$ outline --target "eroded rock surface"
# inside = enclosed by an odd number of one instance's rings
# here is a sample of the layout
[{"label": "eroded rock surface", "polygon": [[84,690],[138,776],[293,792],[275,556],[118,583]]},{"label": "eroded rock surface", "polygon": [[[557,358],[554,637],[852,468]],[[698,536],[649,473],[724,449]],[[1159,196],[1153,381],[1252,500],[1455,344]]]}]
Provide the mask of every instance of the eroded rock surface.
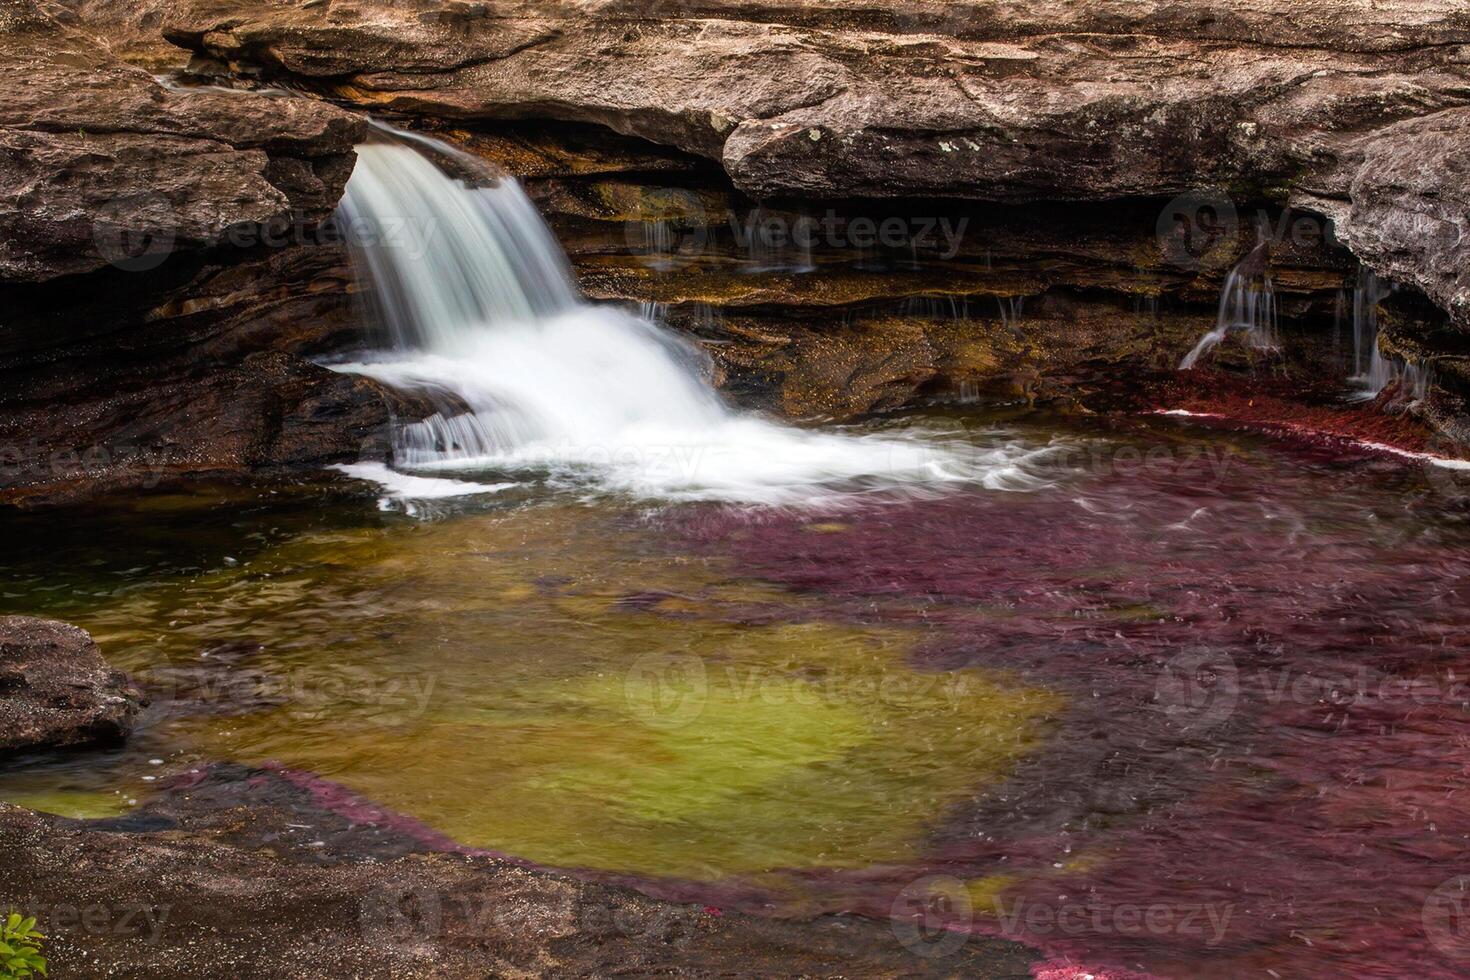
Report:
[{"label": "eroded rock surface", "polygon": [[346,250],[322,229],[345,187],[367,125],[362,116],[311,98],[165,86],[141,68],[122,63],[108,47],[157,36],[160,5],[129,6],[104,0],[54,8],[76,27],[61,24],[28,0],[0,0],[0,357],[0,504],[72,501],[111,489],[146,488],[187,475],[216,475],[351,460],[386,442],[386,429],[397,412],[416,417],[422,406],[371,381],[328,371],[308,358],[360,338]]},{"label": "eroded rock surface", "polygon": [[[1038,4],[854,0],[838,5],[798,0],[705,0],[651,5],[605,0],[439,4],[353,0],[287,6],[251,0],[181,0],[164,30],[176,41],[249,70],[293,77],[360,104],[455,119],[554,119],[595,123],[719,161],[738,188],[759,198],[940,196],[1002,201],[1109,199],[1221,186],[1240,199],[1301,187],[1344,222],[1346,238],[1375,269],[1419,286],[1468,326],[1463,254],[1441,256],[1441,244],[1470,230],[1452,202],[1466,197],[1465,125],[1457,109],[1470,103],[1470,10],[1451,0],[1380,4],[1365,0],[1256,0],[1243,4],[1053,0]],[[1438,234],[1417,240],[1410,230],[1429,226]]]},{"label": "eroded rock surface", "polygon": [[80,628],[56,621],[18,616],[0,617],[0,753],[37,748],[69,747],[121,739],[130,733],[134,720],[142,706],[142,696],[125,674],[108,666],[89,635]]},{"label": "eroded rock surface", "polygon": [[152,268],[175,250],[217,245],[231,229],[265,224],[294,214],[301,221],[321,220],[334,208],[353,166],[352,148],[366,132],[363,118],[314,100],[206,90],[187,92],[167,89],[142,69],[119,62],[96,39],[47,17],[29,0],[0,0],[0,282],[36,282],[107,267]]},{"label": "eroded rock surface", "polygon": [[[502,125],[476,132],[453,126],[441,132],[524,181],[566,249],[584,293],[595,300],[627,304],[704,343],[715,382],[745,405],[800,419],[842,419],[909,406],[927,399],[1021,401],[1059,408],[1121,406],[1120,393],[1132,407],[1149,407],[1150,379],[1164,380],[1216,321],[1220,292],[1233,266],[1256,246],[1258,222],[1280,237],[1268,246],[1277,304],[1289,327],[1279,368],[1310,377],[1342,377],[1340,365],[1330,363],[1334,315],[1356,272],[1352,257],[1324,237],[1324,221],[1295,212],[1241,207],[1236,225],[1186,240],[1160,242],[1160,200],[1078,204],[989,205],[950,201],[756,205],[730,190],[695,158],[608,134],[591,146],[587,129],[566,128],[551,143],[540,125]],[[1249,369],[1233,343],[1211,357]],[[896,232],[889,245],[857,245],[877,229]],[[791,240],[802,227],[816,240],[807,248]],[[578,157],[556,152],[567,145],[582,148]]]},{"label": "eroded rock surface", "polygon": [[[76,977],[138,975],[161,978],[218,975],[224,963],[231,975],[321,977],[610,976],[964,976],[990,978],[1028,975],[1034,953],[1015,943],[974,937],[961,951],[933,961],[906,947],[888,924],[832,915],[805,922],[761,919],[694,904],[656,901],[619,885],[590,882],[477,854],[457,853],[421,839],[410,822],[371,807],[329,784],[288,773],[219,766],[196,774],[130,817],[85,823],[44,816],[0,803],[0,906],[20,908],[39,917],[53,971]],[[105,908],[109,929],[92,928],[67,911]]]},{"label": "eroded rock surface", "polygon": [[427,401],[360,376],[341,374],[313,362],[313,357],[363,340],[345,250],[338,245],[304,245],[174,257],[158,269],[143,274],[114,270],[32,286],[0,287],[0,302],[8,309],[0,349],[0,503],[31,505],[77,501],[109,490],[152,488],[194,477],[217,477],[382,457],[393,418],[417,419],[434,411]]}]

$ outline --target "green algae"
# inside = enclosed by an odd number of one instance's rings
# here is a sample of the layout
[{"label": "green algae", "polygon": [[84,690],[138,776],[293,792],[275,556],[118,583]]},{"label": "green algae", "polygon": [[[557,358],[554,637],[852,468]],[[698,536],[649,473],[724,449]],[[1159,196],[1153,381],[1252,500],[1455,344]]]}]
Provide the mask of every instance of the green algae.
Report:
[{"label": "green algae", "polygon": [[[918,671],[908,661],[918,636],[904,629],[829,621],[816,601],[733,575],[719,559],[690,556],[661,544],[639,515],[611,508],[541,506],[422,524],[406,521],[306,531],[233,564],[119,593],[76,616],[114,661],[148,679],[166,665],[203,671],[205,689],[241,702],[172,722],[167,732],[150,732],[190,757],[278,763],[318,773],[464,842],[548,864],[710,880],[786,868],[856,867],[917,857],[949,808],[1009,772],[1016,759],[1037,746],[1061,699],[993,673]],[[233,667],[201,653],[223,643],[261,645]],[[119,764],[118,786],[136,778],[137,759]],[[231,670],[247,672],[247,684],[230,683]]]},{"label": "green algae", "polygon": [[76,819],[95,819],[116,817],[128,813],[137,797],[126,798],[116,790],[92,790],[59,788],[41,785],[27,789],[23,780],[17,785],[7,785],[0,797],[5,803],[44,813]]}]

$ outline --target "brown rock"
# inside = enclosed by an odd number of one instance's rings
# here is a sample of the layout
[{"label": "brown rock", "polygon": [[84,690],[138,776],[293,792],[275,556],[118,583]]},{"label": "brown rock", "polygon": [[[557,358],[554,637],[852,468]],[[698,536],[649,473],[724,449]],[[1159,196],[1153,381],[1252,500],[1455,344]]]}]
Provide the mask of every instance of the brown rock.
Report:
[{"label": "brown rock", "polygon": [[[1465,104],[1470,71],[1470,11],[1450,0],[1381,5],[1367,0],[1258,0],[1225,8],[1211,0],[1170,3],[1058,0],[1029,5],[975,0],[825,3],[790,0],[700,0],[668,6],[585,0],[548,4],[490,2],[457,6],[353,0],[285,8],[252,0],[183,0],[165,30],[180,43],[251,68],[295,77],[364,104],[453,119],[551,119],[592,122],[720,161],[738,188],[757,197],[944,196],[1003,201],[1109,199],[1223,185],[1243,199],[1300,185],[1351,203],[1361,226],[1413,225],[1417,194],[1401,192],[1417,161],[1436,167],[1426,181],[1447,183],[1451,199],[1463,196],[1464,175],[1445,159],[1447,140],[1410,121]],[[1364,259],[1423,283],[1432,297],[1454,291],[1431,247],[1396,234],[1400,255],[1392,261],[1361,232]]]},{"label": "brown rock", "polygon": [[124,673],[110,668],[85,630],[59,622],[20,616],[0,617],[0,751],[11,752],[22,749],[77,746],[127,737],[141,705],[141,695]]},{"label": "brown rock", "polygon": [[1397,123],[1346,145],[1341,169],[1351,173],[1347,194],[1332,195],[1329,190],[1302,189],[1297,196],[1302,204],[1334,217],[1338,236],[1367,264],[1388,279],[1418,288],[1462,327],[1470,326],[1470,108],[1457,108]]},{"label": "brown rock", "polygon": [[61,22],[88,34],[101,42],[111,54],[119,60],[156,72],[182,69],[189,60],[189,54],[163,38],[161,26],[165,14],[172,4],[172,0],[53,0],[46,9]]},{"label": "brown rock", "polygon": [[0,0],[0,282],[33,282],[107,267],[153,268],[174,250],[217,245],[232,228],[261,225],[294,213],[306,221],[323,219],[335,206],[351,169],[353,146],[365,133],[362,118],[310,99],[215,91],[177,91],[165,88],[144,70],[118,62],[94,39],[44,16],[30,0]]},{"label": "brown rock", "polygon": [[336,245],[304,243],[247,251],[174,256],[159,269],[142,274],[113,270],[31,286],[0,287],[0,302],[10,312],[0,345],[0,503],[31,505],[72,502],[116,489],[151,488],[187,477],[232,476],[385,456],[392,418],[421,419],[435,410],[424,399],[319,366],[310,358],[364,340],[345,251]]}]

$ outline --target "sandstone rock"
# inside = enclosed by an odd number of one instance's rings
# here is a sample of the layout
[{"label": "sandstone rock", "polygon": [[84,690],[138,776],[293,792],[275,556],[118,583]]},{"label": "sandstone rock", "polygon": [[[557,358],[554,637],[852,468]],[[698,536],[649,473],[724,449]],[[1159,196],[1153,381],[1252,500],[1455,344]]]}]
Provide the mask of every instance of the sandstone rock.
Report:
[{"label": "sandstone rock", "polygon": [[174,250],[214,246],[232,229],[262,224],[295,213],[304,221],[321,220],[334,208],[353,164],[352,147],[365,133],[362,118],[313,100],[216,91],[177,91],[165,88],[144,70],[117,62],[99,42],[40,13],[31,0],[0,0],[0,282],[33,282],[107,267],[153,268]]},{"label": "sandstone rock", "polygon": [[11,752],[21,749],[76,746],[127,737],[141,705],[141,694],[123,673],[109,667],[86,631],[61,622],[20,616],[0,617],[0,751]]},{"label": "sandstone rock", "polygon": [[1339,237],[1368,265],[1392,281],[1417,287],[1462,327],[1470,326],[1470,108],[1457,108],[1397,123],[1346,145],[1341,169],[1350,173],[1347,194],[1334,195],[1328,190],[1301,189],[1297,200],[1334,218]]},{"label": "sandstone rock", "polygon": [[[183,0],[165,30],[178,42],[258,71],[295,77],[362,104],[454,119],[555,119],[592,122],[720,161],[738,188],[758,197],[943,196],[1005,201],[1106,199],[1223,185],[1242,198],[1303,184],[1352,203],[1360,225],[1413,224],[1415,203],[1397,189],[1447,141],[1411,121],[1466,104],[1470,65],[1470,11],[1448,0],[1383,5],[1364,0],[1257,0],[1224,8],[1216,2],[1140,3],[1058,0],[1032,5],[975,1],[824,4],[799,0],[699,0],[654,6],[597,0],[544,3],[491,2],[453,6],[356,0],[288,7],[245,0]],[[1402,256],[1380,271],[1408,269],[1436,297],[1453,291],[1429,248],[1405,239]],[[1465,176],[1451,167],[1434,175],[1459,196]],[[1365,260],[1383,261],[1363,235]],[[1389,151],[1407,139],[1419,148]]]},{"label": "sandstone rock", "polygon": [[39,285],[0,287],[0,303],[8,312],[0,348],[0,503],[35,505],[76,501],[115,489],[152,488],[186,478],[236,476],[384,456],[393,417],[417,419],[435,410],[428,402],[358,376],[339,374],[313,363],[312,357],[364,341],[345,250],[337,245],[305,243],[276,248],[177,256],[148,274],[109,270],[84,277],[84,288],[70,277]]},{"label": "sandstone rock", "polygon": [[0,502],[30,505],[77,500],[112,489],[150,487],[186,476],[219,476],[348,460],[381,453],[390,421],[400,411],[415,418],[425,406],[369,380],[330,372],[307,358],[361,340],[345,250],[321,230],[337,204],[366,130],[363,117],[309,98],[216,89],[166,87],[145,71],[122,63],[107,49],[153,36],[161,4],[126,5],[107,0],[77,0],[59,11],[73,27],[45,16],[31,0],[0,0],[0,301],[6,310],[0,344]]},{"label": "sandstone rock", "polygon": [[54,0],[46,9],[61,22],[80,31],[101,42],[111,54],[119,60],[156,72],[182,69],[190,59],[188,53],[166,41],[161,33],[161,23],[173,0]]}]

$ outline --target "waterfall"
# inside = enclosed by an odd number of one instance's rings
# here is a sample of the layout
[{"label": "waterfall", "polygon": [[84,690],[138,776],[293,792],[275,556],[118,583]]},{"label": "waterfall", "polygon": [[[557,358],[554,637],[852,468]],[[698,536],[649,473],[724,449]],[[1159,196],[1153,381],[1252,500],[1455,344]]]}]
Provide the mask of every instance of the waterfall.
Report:
[{"label": "waterfall", "polygon": [[1385,283],[1368,268],[1360,266],[1352,298],[1352,318],[1354,353],[1353,379],[1372,387],[1373,383],[1371,379],[1376,370],[1381,376],[1385,370],[1381,363],[1383,358],[1378,349],[1378,308],[1381,301],[1392,292],[1392,285]]},{"label": "waterfall", "polygon": [[1379,304],[1395,290],[1393,285],[1382,280],[1368,268],[1360,266],[1352,297],[1352,316],[1354,355],[1353,375],[1349,380],[1361,389],[1359,397],[1366,400],[1376,398],[1391,386],[1395,388],[1395,397],[1417,401],[1423,399],[1427,393],[1429,378],[1425,369],[1404,359],[1383,354],[1379,344]]},{"label": "waterfall", "polygon": [[[358,163],[341,206],[356,264],[366,270],[379,311],[399,348],[429,350],[448,348],[481,323],[530,322],[572,310],[578,304],[563,253],[525,195],[509,184],[471,191],[449,178],[426,156],[405,143],[381,142],[358,148]],[[443,145],[445,156],[464,164],[464,154]]]},{"label": "waterfall", "polygon": [[1277,302],[1271,277],[1265,266],[1266,250],[1263,244],[1244,258],[1230,272],[1222,289],[1215,327],[1204,335],[1178,366],[1181,371],[1193,369],[1201,357],[1226,339],[1231,331],[1242,332],[1251,348],[1273,351],[1279,347]]},{"label": "waterfall", "polygon": [[359,152],[339,213],[373,309],[384,322],[391,346],[335,369],[368,375],[395,387],[430,393],[441,410],[426,420],[399,426],[393,445],[393,470],[382,469],[379,481],[392,488],[395,474],[504,473],[643,496],[780,503],[825,499],[835,492],[971,481],[1002,490],[1036,485],[1024,465],[1038,453],[996,436],[985,446],[910,428],[867,434],[796,429],[729,409],[706,378],[708,365],[697,348],[643,316],[585,302],[576,292],[564,253],[516,181],[487,174],[481,161],[436,140],[381,129]]},{"label": "waterfall", "polygon": [[1004,326],[1013,332],[1019,333],[1018,325],[1022,318],[1024,311],[1024,296],[1011,296],[1009,297],[996,297],[1001,319]]}]

